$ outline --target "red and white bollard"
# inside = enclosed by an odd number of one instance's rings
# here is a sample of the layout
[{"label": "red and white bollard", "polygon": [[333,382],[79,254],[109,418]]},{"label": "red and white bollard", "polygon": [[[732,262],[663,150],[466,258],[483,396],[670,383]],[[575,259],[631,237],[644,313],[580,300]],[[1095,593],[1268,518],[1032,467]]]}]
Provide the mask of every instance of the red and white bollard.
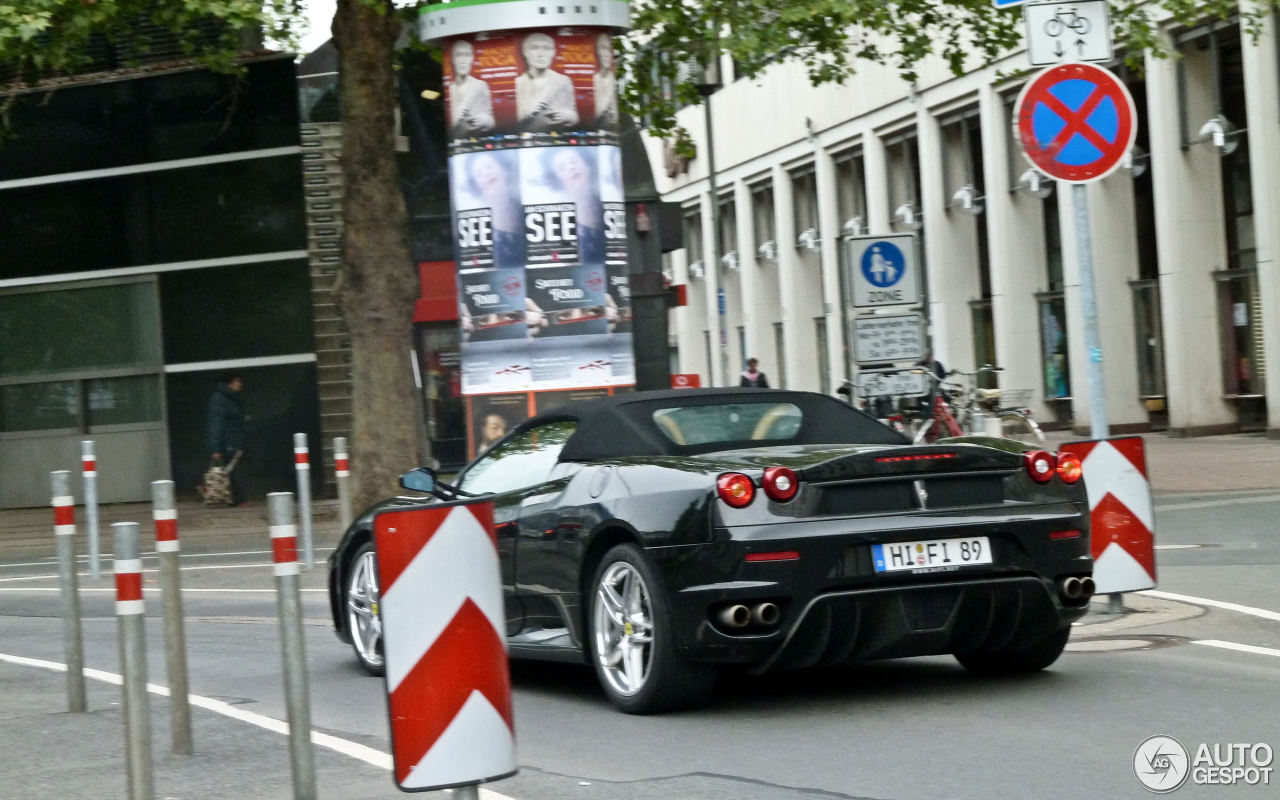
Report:
[{"label": "red and white bollard", "polygon": [[81,444],[81,453],[82,471],[88,540],[90,575],[95,581],[100,578],[99,522],[98,505],[96,458],[94,451],[94,440],[83,440]]},{"label": "red and white bollard", "polygon": [[343,437],[334,437],[334,460],[336,483],[339,502],[339,515],[341,528],[344,532],[352,520],[352,506],[349,483],[349,456],[347,450],[347,439]]},{"label": "red and white bollard", "polygon": [[129,800],[154,800],[151,754],[150,715],[146,684],[147,676],[142,569],[139,548],[139,524],[132,522],[114,523],[114,570],[116,591],[116,612],[119,630],[126,760]]},{"label": "red and white bollard", "polygon": [[293,497],[290,493],[270,493],[267,497],[268,515],[282,644],[287,720],[289,724],[289,747],[295,800],[316,800],[316,780],[311,737],[310,704],[299,586],[299,572]]},{"label": "red and white bollard", "polygon": [[74,500],[71,494],[71,472],[64,470],[51,472],[52,505],[54,512],[54,527],[63,609],[64,646],[67,669],[68,711],[75,713],[84,712],[86,708],[83,645],[78,597],[78,577],[75,560],[75,537]]},{"label": "red and white bollard", "polygon": [[301,523],[302,533],[303,556],[301,562],[306,569],[310,569],[314,563],[312,537],[311,481],[310,476],[309,452],[306,433],[295,433],[293,437],[298,494],[298,512]]},{"label": "red and white bollard", "polygon": [[183,607],[181,592],[177,515],[173,480],[152,481],[153,518],[155,525],[157,555],[159,559],[165,642],[166,667],[170,691],[171,730],[173,752],[180,755],[190,755],[193,751]]}]

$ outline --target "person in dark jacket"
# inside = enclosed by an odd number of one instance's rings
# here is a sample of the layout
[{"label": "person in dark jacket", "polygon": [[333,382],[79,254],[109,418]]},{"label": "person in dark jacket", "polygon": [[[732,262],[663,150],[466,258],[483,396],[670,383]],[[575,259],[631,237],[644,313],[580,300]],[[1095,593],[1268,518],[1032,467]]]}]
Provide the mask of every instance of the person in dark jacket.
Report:
[{"label": "person in dark jacket", "polygon": [[[207,449],[214,464],[229,465],[243,456],[245,420],[241,395],[243,380],[239,374],[222,375],[221,383],[209,400],[207,419]],[[240,505],[245,501],[236,470],[232,469],[228,476],[231,489],[231,498],[229,505]]]},{"label": "person in dark jacket", "polygon": [[758,360],[753,357],[747,359],[747,370],[742,373],[740,381],[740,387],[769,388],[767,378],[763,372],[758,369]]}]

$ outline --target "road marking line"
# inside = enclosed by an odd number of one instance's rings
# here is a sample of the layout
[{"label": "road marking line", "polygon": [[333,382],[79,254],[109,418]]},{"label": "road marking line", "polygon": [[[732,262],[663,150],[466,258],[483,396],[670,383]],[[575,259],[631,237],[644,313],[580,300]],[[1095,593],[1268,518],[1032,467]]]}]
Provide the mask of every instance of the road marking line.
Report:
[{"label": "road marking line", "polygon": [[1280,613],[1273,611],[1222,601],[1155,590],[1145,590],[1138,593],[1158,598],[1223,609],[1258,617],[1267,620],[1280,622]]},{"label": "road marking line", "polygon": [[1267,655],[1275,657],[1280,657],[1280,649],[1262,647],[1218,640],[1193,640],[1193,644],[1203,645],[1241,652],[1263,655]]},{"label": "road marking line", "polygon": [[[276,589],[246,589],[224,588],[189,588],[183,587],[182,594],[199,593],[216,594],[221,593],[244,594],[276,594]],[[25,593],[40,592],[54,593],[62,591],[60,587],[0,587],[0,592],[21,592]],[[80,587],[78,591],[82,593],[114,593],[114,588],[95,588]],[[303,593],[327,593],[328,589],[315,589],[303,588],[298,590]],[[144,587],[144,592],[160,592],[160,588],[152,587]]]},{"label": "road marking line", "polygon": [[1280,495],[1263,495],[1261,496],[1250,496],[1219,500],[1203,501],[1182,504],[1156,505],[1155,510],[1159,512],[1204,509],[1239,505],[1246,502],[1251,503],[1269,503],[1280,502]]},{"label": "road marking line", "polygon": [[[311,730],[311,740],[314,745],[328,749],[390,772],[394,766],[391,755],[371,747],[327,734]],[[188,697],[191,705],[273,732],[285,735],[289,734],[289,723],[242,709],[222,701],[190,693]],[[62,663],[0,653],[0,662],[64,673],[68,670]],[[84,677],[117,686],[122,685],[122,677],[118,674],[85,667],[83,672]],[[485,800],[515,800],[509,797],[481,787],[478,794]],[[164,697],[170,696],[169,687],[148,682],[147,692]]]},{"label": "road marking line", "polygon": [[[275,567],[273,562],[261,563],[242,564],[232,565],[212,565],[186,566],[180,567],[181,572],[196,571],[244,569],[260,568],[269,569]],[[59,575],[35,575],[0,578],[0,583],[4,583],[37,580],[59,579]],[[159,569],[145,569],[144,574],[157,574]],[[81,572],[80,577],[88,574]]]},{"label": "road marking line", "polygon": [[[182,561],[206,558],[215,558],[254,555],[269,555],[273,552],[269,550],[255,550],[253,551],[232,551],[203,553],[199,552],[185,552],[180,555]],[[51,556],[37,562],[0,563],[0,569],[5,569],[21,567],[47,567],[57,560],[56,556]],[[317,553],[330,552],[336,548],[329,547],[317,547],[313,549]],[[158,556],[155,551],[146,551],[141,554],[143,558],[150,558]],[[76,562],[87,564],[91,558],[87,556],[77,556]],[[101,558],[111,558],[114,554],[107,552],[99,554]]]}]

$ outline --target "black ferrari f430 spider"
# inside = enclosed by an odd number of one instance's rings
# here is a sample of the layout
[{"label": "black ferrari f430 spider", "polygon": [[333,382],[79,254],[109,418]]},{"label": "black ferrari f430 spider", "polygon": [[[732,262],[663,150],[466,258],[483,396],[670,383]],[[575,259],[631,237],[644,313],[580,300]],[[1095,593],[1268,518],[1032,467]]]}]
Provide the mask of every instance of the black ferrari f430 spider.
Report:
[{"label": "black ferrari f430 spider", "polygon": [[[609,699],[624,712],[648,713],[697,704],[708,696],[720,671],[730,667],[754,672],[948,653],[971,671],[991,674],[1036,671],[1056,661],[1093,591],[1088,506],[1079,458],[996,438],[966,436],[919,447],[862,412],[821,394],[763,389],[708,389],[628,393],[575,404],[527,419],[469,464],[449,486],[426,468],[406,473],[401,484],[446,499],[483,496],[492,501],[504,593],[508,651],[512,657],[589,662]],[[330,559],[330,597],[336,632],[370,673],[383,671],[376,556],[371,531],[375,512],[430,501],[430,497],[395,497],[369,509],[353,522]]]}]

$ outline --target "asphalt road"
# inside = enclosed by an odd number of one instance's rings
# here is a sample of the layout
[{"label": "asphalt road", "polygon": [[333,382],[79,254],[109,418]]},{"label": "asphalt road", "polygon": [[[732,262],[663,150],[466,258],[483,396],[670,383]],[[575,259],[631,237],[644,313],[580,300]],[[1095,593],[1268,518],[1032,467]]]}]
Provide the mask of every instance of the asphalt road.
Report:
[{"label": "asphalt road", "polygon": [[[844,669],[725,680],[710,707],[678,714],[637,718],[618,713],[603,699],[586,667],[525,663],[513,665],[520,774],[491,788],[520,800],[692,798],[812,798],[1114,798],[1147,797],[1131,770],[1135,747],[1152,734],[1172,735],[1187,745],[1261,741],[1280,749],[1280,599],[1279,495],[1260,493],[1162,496],[1157,503],[1160,591],[1240,605],[1234,610],[1132,598],[1140,612],[1078,626],[1068,653],[1046,673],[1005,680],[974,679],[949,658],[916,659]],[[243,711],[284,719],[275,601],[266,553],[242,550],[230,555],[189,555],[183,576],[192,691]],[[0,782],[0,797],[100,796],[87,791],[57,791],[61,774],[22,752],[47,753],[55,729],[86,743],[102,742],[96,777],[107,787],[122,787],[122,767],[108,757],[119,748],[118,689],[94,683],[89,720],[60,713],[62,676],[0,659]],[[197,756],[186,760],[165,756],[166,702],[154,700],[159,798],[289,797],[284,736],[196,709]],[[328,628],[322,568],[302,578],[314,727],[354,744],[389,753],[383,685],[362,673]],[[61,661],[59,606],[50,561],[28,559],[0,565],[0,655]],[[322,798],[401,797],[383,768],[356,757],[318,748]],[[110,579],[83,583],[87,666],[118,672]],[[1278,776],[1269,787],[1185,785],[1178,798],[1277,797]],[[149,618],[152,681],[165,682],[159,619]],[[1208,640],[1274,650],[1247,652],[1197,643]],[[92,777],[83,764],[68,771],[84,782]],[[150,614],[160,608],[154,593],[148,595]],[[14,737],[15,724],[32,733]]]}]

